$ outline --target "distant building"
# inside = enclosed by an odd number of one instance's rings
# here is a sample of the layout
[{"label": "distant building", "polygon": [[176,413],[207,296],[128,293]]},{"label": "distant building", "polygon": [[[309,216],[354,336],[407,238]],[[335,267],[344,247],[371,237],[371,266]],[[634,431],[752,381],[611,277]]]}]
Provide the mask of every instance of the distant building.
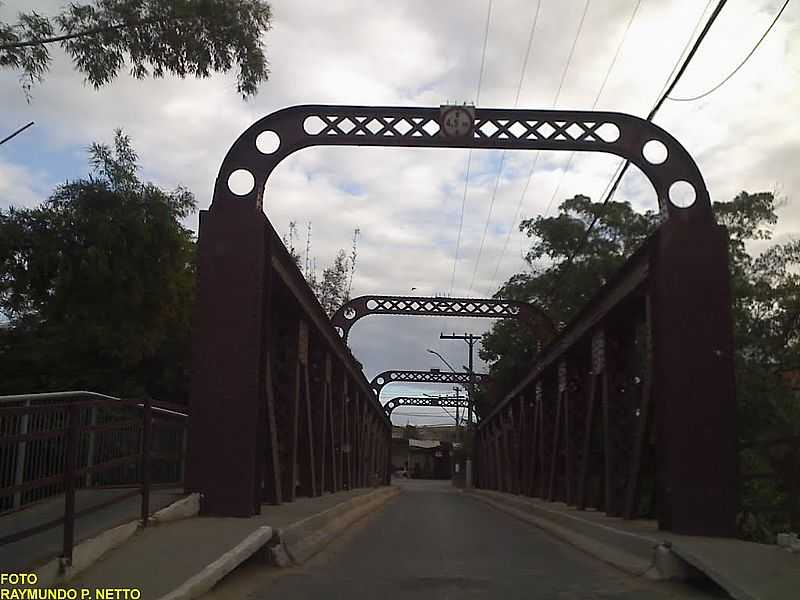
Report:
[{"label": "distant building", "polygon": [[448,442],[442,442],[438,440],[406,439],[402,437],[395,437],[393,431],[392,448],[392,471],[399,471],[406,470],[411,478],[448,479],[452,476],[452,444]]}]

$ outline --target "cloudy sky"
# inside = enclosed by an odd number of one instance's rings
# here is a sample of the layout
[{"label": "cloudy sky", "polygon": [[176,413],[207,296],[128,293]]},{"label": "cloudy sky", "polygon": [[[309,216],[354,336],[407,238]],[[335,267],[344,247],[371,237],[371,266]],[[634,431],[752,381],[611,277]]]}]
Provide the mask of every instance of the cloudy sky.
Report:
[{"label": "cloudy sky", "polygon": [[[488,0],[436,1],[274,0],[274,29],[264,37],[273,72],[256,97],[244,103],[236,93],[234,75],[220,75],[204,80],[133,80],[125,75],[99,92],[86,85],[57,48],[52,70],[27,104],[14,72],[0,72],[0,133],[5,134],[33,119],[37,125],[0,149],[0,207],[35,205],[60,182],[86,174],[86,146],[93,141],[110,141],[116,126],[130,134],[139,153],[144,177],[164,187],[187,186],[196,194],[200,208],[208,208],[218,167],[231,142],[255,120],[279,108],[304,103],[437,106],[446,102],[473,102],[483,107],[559,108],[612,110],[646,116],[699,22],[712,10],[706,0],[642,0],[601,95],[600,90],[638,0],[590,0],[568,71],[564,69],[585,7],[585,0],[542,0],[530,54],[524,57],[537,6],[536,0],[496,0],[492,7],[482,78],[480,73]],[[265,195],[265,210],[279,232],[287,232],[289,220],[295,220],[304,236],[306,223],[312,223],[312,251],[320,271],[340,248],[348,248],[354,227],[361,230],[353,293],[490,296],[507,277],[523,268],[526,239],[516,230],[515,219],[555,212],[559,201],[578,193],[600,198],[617,164],[613,157],[596,154],[541,153],[530,178],[534,152],[508,152],[500,172],[500,152],[474,152],[467,189],[461,242],[453,276],[467,160],[467,150],[352,148],[307,149],[286,159],[271,176]],[[718,91],[697,102],[667,102],[654,120],[677,137],[697,160],[714,200],[727,200],[740,190],[775,190],[785,199],[777,232],[781,240],[799,229],[800,156],[800,3],[793,2],[748,64]],[[440,330],[482,333],[490,324],[487,320],[423,318],[369,317],[351,331],[351,344],[370,378],[384,369],[445,367],[425,349],[439,350],[456,369],[466,363],[466,344],[438,340]],[[773,19],[783,0],[730,0],[673,95],[692,97],[717,84],[741,61]],[[656,208],[655,193],[636,167],[629,169],[617,196],[641,208]],[[22,9],[56,14],[61,1],[11,0],[0,8],[0,19],[10,21]],[[394,422],[446,423],[448,416],[405,408]],[[389,385],[382,398],[411,393],[451,391],[445,386],[412,389]],[[196,214],[187,223],[196,228]]]}]

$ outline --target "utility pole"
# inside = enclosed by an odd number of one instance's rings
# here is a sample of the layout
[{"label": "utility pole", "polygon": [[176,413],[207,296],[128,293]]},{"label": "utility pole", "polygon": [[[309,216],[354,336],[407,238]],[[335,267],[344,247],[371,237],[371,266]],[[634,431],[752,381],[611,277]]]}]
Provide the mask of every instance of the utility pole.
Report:
[{"label": "utility pole", "polygon": [[480,340],[483,336],[471,334],[466,334],[461,335],[440,333],[440,339],[464,340],[469,347],[468,364],[467,370],[469,375],[468,394],[468,406],[467,429],[469,430],[472,426],[472,409],[474,401],[475,385],[473,354],[474,356],[474,346],[476,342]]},{"label": "utility pole", "polygon": [[460,387],[454,385],[453,390],[455,391],[456,407],[456,425],[455,438],[456,442],[461,442],[460,427],[459,404],[460,394]]},{"label": "utility pole", "polygon": [[[474,401],[475,389],[474,364],[473,359],[475,343],[483,337],[479,335],[468,334],[458,335],[454,334],[448,335],[440,332],[440,339],[462,340],[466,342],[469,348],[468,365],[467,369],[469,377],[468,394],[468,400],[467,405],[468,409],[467,428],[468,437],[472,429],[472,409]],[[465,484],[467,488],[472,487],[472,458],[468,456],[466,460],[465,479]],[[472,453],[475,449],[474,438],[471,443]]]}]

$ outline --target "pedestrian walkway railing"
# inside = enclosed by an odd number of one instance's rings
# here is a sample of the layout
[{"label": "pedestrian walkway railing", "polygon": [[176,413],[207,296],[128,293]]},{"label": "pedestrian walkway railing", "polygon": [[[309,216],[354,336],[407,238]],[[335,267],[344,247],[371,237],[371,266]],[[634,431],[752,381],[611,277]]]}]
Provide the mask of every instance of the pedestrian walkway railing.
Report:
[{"label": "pedestrian walkway railing", "polygon": [[[163,404],[155,405],[151,399],[124,399],[86,391],[68,391],[0,397],[0,508],[1,512],[15,511],[54,496],[64,495],[64,511],[61,517],[0,538],[0,547],[63,525],[63,558],[71,562],[76,516],[87,514],[137,495],[141,495],[141,519],[146,526],[149,510],[150,491],[154,486],[169,487],[180,485],[183,479],[187,413],[174,406]],[[126,493],[114,494],[111,499],[76,512],[76,491],[89,488],[131,488]]]}]

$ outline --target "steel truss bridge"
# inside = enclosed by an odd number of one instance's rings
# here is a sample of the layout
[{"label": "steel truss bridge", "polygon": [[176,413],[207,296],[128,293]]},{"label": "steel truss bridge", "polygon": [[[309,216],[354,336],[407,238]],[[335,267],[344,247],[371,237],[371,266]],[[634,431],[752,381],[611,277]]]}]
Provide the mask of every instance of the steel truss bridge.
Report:
[{"label": "steel truss bridge", "polygon": [[[369,384],[378,398],[384,387],[394,383],[424,383],[453,384],[467,386],[470,382],[469,372],[455,372],[435,370],[387,370],[376,375]],[[488,374],[474,373],[475,385],[481,385],[489,380]]]},{"label": "steel truss bridge", "polygon": [[[694,160],[670,134],[652,123],[628,114],[594,111],[479,109],[461,107],[467,127],[453,127],[446,108],[338,106],[306,105],[279,110],[254,123],[232,144],[220,168],[210,209],[201,213],[198,246],[198,304],[194,341],[187,474],[187,488],[203,493],[202,512],[240,517],[259,512],[261,502],[287,502],[301,496],[389,481],[390,421],[352,354],[320,306],[263,211],[266,179],[286,156],[311,146],[359,146],[581,151],[611,153],[634,163],[653,185],[664,221],[629,261],[539,353],[518,385],[483,418],[477,431],[477,486],[515,492],[627,517],[654,515],[661,529],[685,534],[733,536],[735,529],[737,482],[734,371],[726,229],[715,224],[708,192]],[[647,145],[661,148],[666,159],[652,162],[644,157]]]},{"label": "steel truss bridge", "polygon": [[383,407],[388,416],[396,409],[404,406],[427,407],[457,408],[465,410],[469,408],[469,399],[464,397],[449,396],[445,397],[411,397],[401,396],[390,399]]},{"label": "steel truss bridge", "polygon": [[459,317],[512,318],[522,320],[541,341],[555,336],[556,329],[550,317],[540,308],[534,305],[520,301],[496,299],[396,296],[365,295],[351,299],[336,311],[331,319],[335,329],[347,341],[350,330],[359,319],[371,315],[438,316]]}]

